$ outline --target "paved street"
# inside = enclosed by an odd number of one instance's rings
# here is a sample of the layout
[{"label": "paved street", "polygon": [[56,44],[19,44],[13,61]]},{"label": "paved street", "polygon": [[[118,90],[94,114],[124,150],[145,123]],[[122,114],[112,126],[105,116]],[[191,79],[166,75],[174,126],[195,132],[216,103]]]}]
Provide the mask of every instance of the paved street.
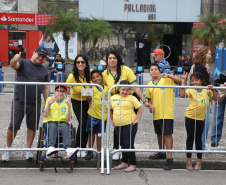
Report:
[{"label": "paved street", "polygon": [[65,184],[72,185],[77,184],[88,185],[92,184],[95,185],[115,185],[119,184],[140,185],[147,185],[156,184],[167,185],[171,184],[176,185],[189,185],[191,184],[196,185],[211,184],[218,185],[225,184],[226,178],[226,171],[203,171],[195,172],[197,171],[177,170],[167,171],[155,169],[138,169],[132,173],[127,173],[122,171],[118,171],[112,170],[111,175],[101,174],[98,170],[94,169],[75,169],[72,173],[68,173],[62,169],[57,173],[52,169],[47,170],[42,172],[36,169],[0,169],[0,180],[1,184],[8,185],[14,184],[19,185],[53,184]]}]

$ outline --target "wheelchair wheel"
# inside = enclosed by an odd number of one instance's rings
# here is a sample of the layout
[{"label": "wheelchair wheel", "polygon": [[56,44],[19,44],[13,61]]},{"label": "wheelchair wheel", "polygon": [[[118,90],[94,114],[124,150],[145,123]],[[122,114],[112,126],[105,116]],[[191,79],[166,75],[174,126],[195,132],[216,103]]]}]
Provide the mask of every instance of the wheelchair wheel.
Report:
[{"label": "wheelchair wheel", "polygon": [[[40,127],[39,130],[39,135],[37,148],[43,148],[44,146],[44,131],[43,127]],[[37,151],[36,160],[36,164],[39,165],[39,161],[43,151]]]}]

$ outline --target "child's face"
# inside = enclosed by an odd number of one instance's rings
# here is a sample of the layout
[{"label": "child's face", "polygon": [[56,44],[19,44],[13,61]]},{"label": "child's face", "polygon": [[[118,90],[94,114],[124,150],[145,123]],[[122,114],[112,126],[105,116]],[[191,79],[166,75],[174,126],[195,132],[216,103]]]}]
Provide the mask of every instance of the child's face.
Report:
[{"label": "child's face", "polygon": [[59,87],[61,88],[57,88],[54,93],[56,97],[56,98],[58,101],[62,101],[63,99],[64,97],[65,99],[66,93],[66,89],[63,87]]},{"label": "child's face", "polygon": [[130,92],[130,88],[128,87],[122,87],[120,88],[119,89],[119,94],[123,97],[124,97],[128,96]]},{"label": "child's face", "polygon": [[99,74],[97,73],[93,73],[92,76],[92,82],[100,85],[101,83],[102,85],[103,77]]},{"label": "child's face", "polygon": [[191,81],[191,85],[194,86],[202,86],[203,81],[193,76],[192,75]]},{"label": "child's face", "polygon": [[150,70],[149,72],[152,78],[158,77],[160,74],[159,68],[156,66],[152,66],[151,65]]}]

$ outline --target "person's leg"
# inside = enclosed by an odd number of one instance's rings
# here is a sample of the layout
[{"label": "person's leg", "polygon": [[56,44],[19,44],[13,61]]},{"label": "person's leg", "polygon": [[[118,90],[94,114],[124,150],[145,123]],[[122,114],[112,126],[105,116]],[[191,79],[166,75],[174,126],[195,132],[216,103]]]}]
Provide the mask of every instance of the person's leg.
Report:
[{"label": "person's leg", "polygon": [[[196,123],[196,127],[195,132],[196,130],[195,137],[196,150],[202,150],[202,137],[201,139],[204,127],[204,121],[201,121],[197,120]],[[197,157],[198,159],[202,159],[202,153],[197,153]]]},{"label": "person's leg", "polygon": [[58,131],[58,127],[55,123],[51,122],[49,122],[47,126],[48,126],[48,141],[47,139],[48,144],[47,147],[54,146],[56,142]]},{"label": "person's leg", "polygon": [[[187,133],[187,138],[186,142],[187,150],[192,150],[193,146],[194,138],[194,134],[195,120],[191,119],[186,117],[185,120],[185,125]],[[187,158],[191,158],[191,155],[193,154],[190,153],[185,154],[187,155]]]},{"label": "person's leg", "polygon": [[96,132],[97,144],[97,150],[100,151],[101,151],[101,137],[98,132],[97,134]]},{"label": "person's leg", "polygon": [[[164,140],[166,145],[166,149],[168,150],[172,150],[173,142],[173,140],[172,135],[164,135]],[[167,158],[172,159],[172,152],[167,152]]]},{"label": "person's leg", "polygon": [[27,130],[27,148],[31,148],[34,138],[35,138],[36,130],[38,130],[39,124],[40,115],[41,103],[37,103],[37,110],[36,108],[36,104],[32,105],[30,105],[26,104],[26,114]]},{"label": "person's leg", "polygon": [[[123,144],[123,148],[126,149],[133,149],[135,148],[134,145],[135,138],[137,131],[138,124],[133,125],[132,124],[124,126],[123,131],[122,129]],[[126,154],[128,158],[127,163],[129,159],[129,164],[132,165],[136,165],[136,159],[135,152],[126,152]],[[127,161],[124,161],[124,158],[122,158],[122,161],[125,162]]]},{"label": "person's leg", "polygon": [[82,112],[81,109],[81,101],[77,101],[73,99],[71,99],[72,104],[73,108],[73,110],[77,118],[79,124],[78,126],[76,140],[76,146],[82,148],[86,148],[86,146],[88,138],[88,133],[86,132],[87,120],[88,115],[87,112],[89,107],[88,102],[82,102]]},{"label": "person's leg", "polygon": [[13,132],[12,130],[8,129],[7,132],[7,147],[11,147],[14,139],[16,136],[17,135],[17,131],[15,131]]},{"label": "person's leg", "polygon": [[67,123],[60,123],[59,127],[59,131],[61,135],[62,133],[63,143],[63,148],[70,148],[71,146],[71,142],[70,129],[70,125]]},{"label": "person's leg", "polygon": [[52,69],[51,72],[51,80],[54,80],[54,77],[55,69]]},{"label": "person's leg", "polygon": [[119,143],[116,129],[118,128],[114,127],[113,141],[113,149],[119,149]]},{"label": "person's leg", "polygon": [[214,143],[218,144],[221,138],[222,134],[223,125],[224,117],[225,107],[226,101],[226,97],[220,104],[219,102],[219,106],[214,106],[214,113],[212,129],[211,134],[211,142],[216,142]]},{"label": "person's leg", "polygon": [[204,123],[204,129],[202,135],[202,150],[206,150],[205,144],[207,139],[209,128],[209,124],[210,110],[210,106],[209,106],[206,113]]}]

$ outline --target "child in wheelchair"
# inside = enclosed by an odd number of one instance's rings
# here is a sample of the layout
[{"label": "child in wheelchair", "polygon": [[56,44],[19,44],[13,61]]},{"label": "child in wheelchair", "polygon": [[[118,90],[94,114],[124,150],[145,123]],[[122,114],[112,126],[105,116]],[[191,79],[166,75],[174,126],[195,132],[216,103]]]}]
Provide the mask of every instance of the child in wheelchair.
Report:
[{"label": "child in wheelchair", "polygon": [[63,146],[66,150],[67,157],[69,158],[79,149],[75,148],[71,148],[70,127],[71,127],[70,123],[70,119],[73,115],[73,112],[71,107],[71,103],[69,98],[66,94],[67,88],[67,86],[62,84],[62,86],[57,85],[56,84],[54,93],[52,97],[48,97],[46,101],[45,109],[44,114],[45,119],[43,121],[44,124],[47,123],[48,134],[47,143],[48,151],[47,149],[46,155],[49,156],[58,153],[58,149],[53,146],[55,145],[57,138],[58,134],[62,135],[63,142]]}]

